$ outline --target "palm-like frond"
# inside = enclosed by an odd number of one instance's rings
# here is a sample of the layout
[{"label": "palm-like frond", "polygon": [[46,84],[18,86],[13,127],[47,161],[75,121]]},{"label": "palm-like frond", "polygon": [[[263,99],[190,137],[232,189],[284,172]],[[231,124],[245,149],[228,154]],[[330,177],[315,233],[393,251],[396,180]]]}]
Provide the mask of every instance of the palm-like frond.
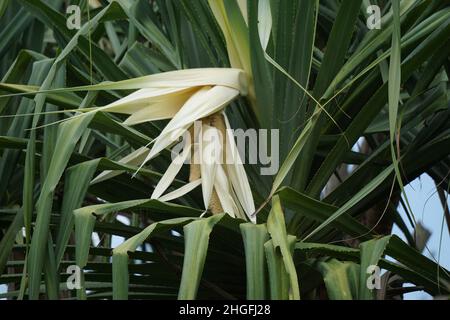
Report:
[{"label": "palm-like frond", "polygon": [[[412,211],[404,222],[397,211],[404,185],[427,172],[447,193],[449,184],[450,114],[448,94],[450,11],[442,1],[401,1],[398,7],[390,1],[379,1],[383,14],[381,29],[367,29],[367,1],[310,0],[280,1],[195,0],[99,1],[95,9],[91,1],[81,1],[83,27],[79,30],[68,30],[62,1],[20,0],[0,3],[0,160],[0,279],[9,289],[0,296],[14,299],[63,298],[95,299],[112,298],[216,298],[285,299],[316,298],[324,283],[328,299],[375,299],[375,294],[366,285],[368,267],[377,264],[399,280],[382,287],[382,297],[397,296],[402,283],[412,283],[431,294],[449,294],[449,272],[421,253],[407,226],[416,223]],[[192,138],[176,163],[168,149],[199,120],[203,131],[220,132],[227,128],[279,130],[279,172],[274,176],[260,175],[263,164],[241,164],[248,158],[235,157],[223,165],[182,165],[200,141]],[[68,265],[82,267],[81,288],[70,290],[66,285]],[[227,134],[220,147],[236,151],[234,137]],[[405,234],[406,242],[389,233],[394,221]],[[205,147],[196,150],[208,158],[231,156],[214,154]],[[116,235],[127,239],[116,247]],[[354,148],[358,141],[364,141],[364,148]]]}]

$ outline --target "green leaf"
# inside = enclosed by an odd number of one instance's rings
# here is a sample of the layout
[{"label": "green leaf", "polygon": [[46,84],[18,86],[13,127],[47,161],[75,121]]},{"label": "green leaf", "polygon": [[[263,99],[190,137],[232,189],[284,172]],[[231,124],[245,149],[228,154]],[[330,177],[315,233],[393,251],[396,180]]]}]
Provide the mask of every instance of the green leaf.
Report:
[{"label": "green leaf", "polygon": [[318,118],[317,114],[311,118],[304,127],[292,148],[281,166],[276,176],[272,187],[271,194],[275,193],[282,184],[288,175],[297,160],[298,157],[305,146],[312,131],[312,129]]},{"label": "green leaf", "polygon": [[[204,50],[206,50],[210,59],[214,61],[218,58],[222,62],[221,66],[225,67],[229,66],[227,51],[224,38],[206,1],[196,1],[180,0],[175,2],[177,4],[179,3],[186,15],[187,20],[189,21]],[[215,51],[218,57],[214,56]]]},{"label": "green leaf", "polygon": [[39,18],[42,22],[50,27],[55,28],[62,34],[67,43],[58,57],[56,61],[57,64],[66,59],[68,54],[72,52],[76,49],[80,49],[84,56],[88,59],[92,58],[93,67],[99,70],[107,79],[115,81],[126,78],[125,73],[119,68],[116,65],[109,56],[96,45],[88,42],[88,40],[84,37],[97,28],[98,24],[108,20],[116,15],[121,9],[116,0],[103,9],[87,23],[86,22],[74,35],[73,31],[69,30],[66,25],[66,18],[52,8],[41,1],[27,0],[19,0],[22,5],[31,13]]},{"label": "green leaf", "polygon": [[64,190],[64,195],[61,212],[61,220],[56,241],[56,249],[55,253],[56,257],[56,262],[58,266],[60,264],[74,226],[74,219],[73,210],[80,208],[86,195],[87,190],[96,170],[98,165],[101,160],[99,159],[93,160],[76,165],[67,169]]},{"label": "green leaf", "polygon": [[0,271],[3,275],[3,272],[7,263],[9,256],[14,245],[17,233],[20,231],[24,224],[23,211],[19,210],[3,236],[0,242]]},{"label": "green leaf", "polygon": [[193,219],[191,218],[175,218],[177,219],[166,220],[152,224],[139,233],[122,244],[113,250],[113,299],[128,299],[128,294],[129,279],[128,272],[128,253],[132,252],[153,234],[169,230],[175,226],[184,225]]},{"label": "green leaf", "polygon": [[361,243],[360,246],[360,253],[361,257],[360,268],[360,273],[359,288],[357,297],[361,300],[370,300],[374,299],[374,290],[368,288],[367,281],[371,273],[368,273],[369,267],[374,266],[378,267],[379,261],[383,256],[387,246],[392,236],[387,236],[379,239],[375,239]]},{"label": "green leaf", "polygon": [[[356,0],[354,1],[345,1],[341,2],[337,16],[327,42],[326,49],[314,87],[313,96],[320,101],[320,98],[327,89],[344,62],[345,56],[351,41],[355,28],[355,24],[360,11],[362,0]],[[320,135],[325,119],[322,113],[314,123],[309,137],[302,154],[304,159],[299,165],[295,177],[298,182],[298,185],[301,191],[307,186],[307,182],[310,176],[312,166]],[[315,110],[320,107],[316,105],[312,110]],[[307,114],[311,115],[311,112]]]},{"label": "green leaf", "polygon": [[196,298],[198,288],[200,283],[208,249],[209,239],[210,234],[213,228],[225,215],[221,214],[206,218],[194,221],[184,226],[185,248],[182,275],[178,296],[178,300],[191,300]]},{"label": "green leaf", "polygon": [[325,53],[314,89],[314,95],[317,97],[321,97],[324,92],[325,92],[335,76],[344,63],[345,55],[355,29],[355,25],[361,8],[362,0],[357,0],[353,1],[345,1],[341,2],[338,13],[329,37],[326,48]]},{"label": "green leaf", "polygon": [[274,109],[274,93],[272,72],[270,66],[265,57],[264,50],[261,46],[258,26],[259,22],[258,17],[258,7],[259,1],[247,1],[248,11],[248,15],[250,52],[250,56],[252,64],[252,73],[256,97],[256,101],[258,108],[258,113],[259,119],[263,128],[271,128],[272,124]]},{"label": "green leaf", "polygon": [[397,140],[396,138],[397,128],[400,130],[400,126],[398,122],[398,110],[400,101],[401,81],[401,36],[400,13],[400,7],[399,2],[392,2],[393,16],[393,27],[392,36],[391,53],[389,67],[388,95],[389,117],[390,146],[392,159],[394,166],[395,174],[408,208],[408,215],[412,214],[410,205],[405,192],[399,165],[400,159],[397,158],[402,155],[397,155],[396,149],[394,145]]},{"label": "green leaf", "polygon": [[438,265],[433,261],[423,255],[415,249],[409,246],[397,236],[392,235],[385,253],[392,257],[405,266],[416,273],[421,278],[419,281],[427,284],[431,282],[434,286],[433,291],[438,292],[443,289],[446,292],[450,292],[448,284],[450,281],[449,271]]},{"label": "green leaf", "polygon": [[47,240],[54,193],[56,187],[63,173],[77,142],[89,124],[92,119],[93,114],[84,117],[74,118],[60,125],[57,142],[55,148],[50,167],[52,168],[45,180],[37,203],[37,216],[34,233],[32,238],[29,259],[29,274],[30,278],[29,289],[29,295],[30,299],[37,299],[39,294],[39,289],[44,256]]},{"label": "green leaf", "polygon": [[[301,217],[306,217],[309,219],[319,222],[323,222],[330,218],[338,209],[338,208],[323,202],[314,199],[292,189],[284,187],[278,193],[280,199],[285,207],[293,210],[295,215],[289,223],[288,226],[288,230],[294,234],[296,234],[299,226],[298,224],[302,222]],[[336,228],[344,232],[353,237],[361,237],[362,239],[366,239],[370,238],[370,230],[366,227],[347,214],[345,213],[329,224],[334,228]]]},{"label": "green leaf", "polygon": [[265,225],[255,225],[251,223],[247,223],[243,224],[239,224],[244,242],[246,262],[247,286],[247,300],[262,300],[266,298],[266,262],[264,249],[264,245],[268,240],[269,236]]},{"label": "green leaf", "polygon": [[[319,1],[301,0],[299,2],[292,34],[292,45],[289,60],[289,72],[304,88],[309,89],[312,67],[314,44],[316,36],[317,21],[319,12]],[[303,124],[308,118],[310,114],[308,111],[308,97],[305,92],[296,88],[292,81],[288,81],[284,90],[284,102],[282,105],[281,115],[277,119],[283,123],[281,127],[280,136],[281,141],[293,141],[298,124]],[[307,163],[306,159],[297,164],[292,173],[291,184],[294,188],[303,189],[306,182],[307,176],[301,171],[302,163]],[[292,148],[291,144],[285,142],[286,148]],[[286,151],[282,151],[282,156],[286,155]],[[297,168],[301,169],[298,172]]]},{"label": "green leaf", "polygon": [[315,243],[297,242],[294,249],[307,252],[324,254],[333,257],[338,258],[343,260],[347,260],[354,259],[355,261],[359,260],[359,251],[358,249],[342,246],[326,244],[319,243]]},{"label": "green leaf", "polygon": [[143,36],[154,44],[169,60],[174,66],[179,68],[181,67],[181,63],[174,47],[152,20],[149,13],[151,10],[150,4],[143,1],[118,0],[118,2],[130,20]]},{"label": "green leaf", "polygon": [[267,229],[271,237],[276,254],[281,256],[283,260],[285,269],[289,276],[289,298],[295,300],[300,299],[300,293],[296,269],[294,263],[292,253],[290,249],[291,246],[287,232],[283,213],[279,198],[276,194],[272,199],[272,208],[267,221]]},{"label": "green leaf", "polygon": [[9,0],[7,0],[3,1],[0,5],[0,19],[3,16],[6,10],[7,9],[10,2]]},{"label": "green leaf", "polygon": [[[265,252],[268,268],[269,279],[270,295],[271,300],[288,300],[290,297],[290,278],[289,274],[286,270],[283,258],[279,253],[274,245],[273,240],[268,240],[264,245]],[[287,240],[290,254],[293,254],[296,241],[297,240],[295,236],[288,235]]]},{"label": "green leaf", "polygon": [[391,165],[380,173],[377,177],[372,180],[363,188],[358,192],[348,201],[334,213],[326,221],[322,223],[303,239],[305,241],[321,230],[346,212],[374,190],[383,182],[390,176],[393,170],[393,166]]},{"label": "green leaf", "polygon": [[[32,17],[22,7],[16,14],[12,20],[7,24],[6,28],[4,28],[0,34],[0,56],[3,56],[8,49],[11,45],[24,30],[30,25],[32,21]],[[8,5],[8,1],[2,1],[2,4],[0,4],[0,18],[2,15],[2,11],[4,11],[6,6]]]},{"label": "green leaf", "polygon": [[335,259],[330,259],[332,260],[320,262],[318,266],[321,273],[322,273],[328,296],[332,300],[353,300],[358,298],[358,292],[360,267],[358,264],[351,262],[341,262]]},{"label": "green leaf", "polygon": [[[13,174],[14,168],[19,156],[19,152],[15,150],[6,150],[0,161],[0,173],[2,182],[0,185],[0,198],[6,190],[8,182]],[[25,117],[15,116],[7,131],[7,135],[19,138],[23,138],[27,136],[26,130],[30,124],[32,118],[29,116]],[[33,67],[29,81],[31,83],[39,83],[43,81],[49,69],[51,62],[50,60],[44,60],[33,63]],[[22,114],[30,114],[33,110],[33,104],[28,100],[22,99],[18,107],[17,113]]]}]

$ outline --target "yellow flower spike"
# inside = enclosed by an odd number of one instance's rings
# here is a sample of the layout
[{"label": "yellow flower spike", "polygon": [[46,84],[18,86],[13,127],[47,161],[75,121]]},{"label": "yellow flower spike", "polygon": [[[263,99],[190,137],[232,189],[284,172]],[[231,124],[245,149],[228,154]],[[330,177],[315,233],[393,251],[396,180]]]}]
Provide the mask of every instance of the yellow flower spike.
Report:
[{"label": "yellow flower spike", "polygon": [[201,144],[201,154],[200,169],[202,181],[202,191],[205,208],[208,208],[213,192],[214,183],[217,169],[221,162],[222,146],[220,140],[220,133],[216,128],[212,127],[207,124],[203,124],[200,136],[202,140]]}]

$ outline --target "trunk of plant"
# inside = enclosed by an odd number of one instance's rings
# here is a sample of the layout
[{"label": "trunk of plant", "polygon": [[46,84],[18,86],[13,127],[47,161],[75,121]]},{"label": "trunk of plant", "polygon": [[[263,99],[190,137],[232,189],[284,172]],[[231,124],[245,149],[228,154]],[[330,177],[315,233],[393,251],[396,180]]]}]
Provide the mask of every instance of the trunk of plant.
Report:
[{"label": "trunk of plant", "polygon": [[[223,146],[227,145],[226,144],[226,127],[222,113],[216,113],[212,115],[203,119],[202,122],[207,124],[218,129],[221,134],[223,141]],[[216,191],[214,187],[208,208],[212,214],[218,214],[224,211],[221,205],[220,200]],[[195,162],[195,156],[193,151],[191,157],[190,170],[189,181],[191,182],[197,180],[201,178],[201,173],[200,164]],[[194,126],[190,130],[191,142],[193,145],[195,140],[194,131]],[[223,152],[222,163],[226,163],[224,161],[226,158],[225,149],[224,147]]]}]

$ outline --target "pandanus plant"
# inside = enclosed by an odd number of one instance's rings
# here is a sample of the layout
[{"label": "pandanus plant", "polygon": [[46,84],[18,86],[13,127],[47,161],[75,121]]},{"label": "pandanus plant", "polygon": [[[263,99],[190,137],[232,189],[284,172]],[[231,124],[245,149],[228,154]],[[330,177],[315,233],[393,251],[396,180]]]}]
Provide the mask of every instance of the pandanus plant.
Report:
[{"label": "pandanus plant", "polygon": [[[201,184],[205,208],[216,214],[225,212],[234,217],[247,218],[252,222],[256,222],[254,202],[250,185],[233,137],[230,133],[231,127],[223,109],[239,96],[249,96],[252,108],[257,108],[252,78],[248,38],[245,38],[245,21],[247,4],[243,0],[230,5],[235,8],[228,8],[233,14],[227,13],[227,4],[223,1],[210,0],[209,5],[225,37],[229,59],[233,69],[221,68],[192,69],[163,73],[142,79],[134,79],[141,83],[147,83],[145,87],[111,104],[93,111],[102,111],[129,114],[124,124],[132,126],[140,123],[158,120],[172,119],[153,142],[150,150],[144,147],[125,157],[121,162],[139,164],[140,168],[164,149],[172,145],[186,132],[190,132],[191,141],[185,146],[186,150],[180,156],[175,158],[153,192],[152,199],[167,201],[180,197]],[[264,0],[259,3],[260,30],[261,44],[264,50],[267,46],[272,23],[269,2]],[[189,155],[191,159],[189,184],[164,196],[161,195],[170,185],[180,170],[182,164]],[[217,137],[219,146],[208,146],[203,137],[208,131]],[[202,123],[200,135],[193,133],[194,124],[197,120]],[[103,181],[113,174],[105,172],[93,181]],[[200,150],[194,147],[200,145]],[[139,163],[140,158],[145,159]]]},{"label": "pandanus plant", "polygon": [[[424,233],[405,194],[404,185],[424,174],[433,177],[445,208],[449,184],[450,148],[448,96],[450,11],[444,2],[419,0],[380,1],[381,29],[369,29],[369,0],[143,0],[79,1],[84,23],[79,30],[68,30],[62,1],[21,0],[0,2],[0,166],[0,282],[9,286],[0,298],[59,298],[100,299],[151,298],[346,299],[398,298],[410,290],[424,290],[433,295],[449,295],[450,273],[429,255]],[[272,177],[259,174],[259,164],[246,163],[245,154],[241,154],[231,129],[279,129],[279,171]],[[368,271],[387,269],[378,292],[367,287]],[[391,234],[394,222],[407,240]],[[82,269],[74,284],[70,270]],[[413,289],[402,286],[413,282]],[[448,208],[442,217],[448,219]]]},{"label": "pandanus plant", "polygon": [[[255,91],[252,84],[252,77],[249,59],[248,40],[242,38],[243,33],[238,19],[230,20],[226,12],[226,2],[213,0],[209,2],[211,9],[225,36],[230,61],[232,68],[217,68],[191,69],[162,73],[139,79],[129,80],[146,86],[109,105],[90,111],[94,113],[100,111],[126,114],[130,116],[122,123],[129,126],[152,121],[171,119],[157,138],[153,140],[151,149],[144,147],[137,150],[119,162],[127,164],[137,164],[141,168],[163,150],[172,145],[188,131],[191,140],[184,146],[185,150],[175,158],[155,188],[151,198],[168,201],[181,197],[201,184],[205,209],[210,209],[213,214],[225,212],[234,217],[246,218],[256,223],[254,199],[242,161],[235,144],[228,119],[223,111],[235,98],[249,96],[255,108]],[[187,157],[191,160],[189,183],[181,188],[163,196],[164,193],[176,177]],[[113,172],[104,172],[92,182],[104,181],[109,177],[115,176]],[[193,132],[195,121],[201,122],[200,135]],[[214,135],[213,147],[203,137]],[[239,9],[245,14],[246,4],[241,0]],[[264,7],[268,6],[268,1],[260,1]]]}]

